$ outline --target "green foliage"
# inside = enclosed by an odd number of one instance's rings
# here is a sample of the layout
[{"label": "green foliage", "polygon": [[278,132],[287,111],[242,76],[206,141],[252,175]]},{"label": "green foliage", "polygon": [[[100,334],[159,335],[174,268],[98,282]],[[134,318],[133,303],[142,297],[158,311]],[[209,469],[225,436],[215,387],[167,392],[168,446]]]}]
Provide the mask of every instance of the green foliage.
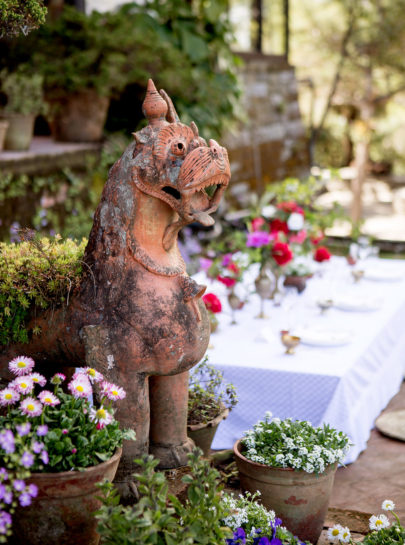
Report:
[{"label": "green foliage", "polygon": [[238,102],[240,90],[236,75],[239,59],[231,53],[230,46],[232,36],[227,11],[227,1],[221,0],[216,2],[172,0],[168,2],[150,0],[144,3],[128,3],[113,12],[84,14],[66,5],[59,19],[48,23],[23,40],[18,41],[0,51],[4,64],[13,69],[22,62],[29,63],[33,70],[44,75],[46,95],[54,107],[69,94],[88,88],[95,89],[100,95],[117,96],[127,86],[135,86],[139,93],[131,104],[135,108],[149,77],[154,78],[157,88],[165,88],[171,97],[184,123],[194,120],[207,137],[218,137],[226,125],[233,121],[238,114]]},{"label": "green foliage", "polygon": [[45,18],[47,11],[43,4],[43,0],[0,0],[0,37],[13,36],[23,33],[25,35],[31,30],[45,23]]},{"label": "green foliage", "polygon": [[188,424],[196,424],[209,422],[222,412],[224,406],[231,410],[237,404],[238,400],[235,388],[232,383],[223,384],[223,373],[211,365],[207,363],[209,357],[205,356],[204,360],[191,370],[190,374],[189,383],[188,412]]},{"label": "green foliage", "polygon": [[187,498],[183,505],[175,496],[168,496],[168,485],[163,473],[154,471],[159,461],[150,456],[146,456],[141,460],[135,460],[140,467],[140,472],[134,475],[139,484],[138,489],[141,497],[137,505],[125,507],[119,504],[119,497],[110,482],[101,485],[103,505],[96,514],[101,541],[105,545],[130,545],[134,544],[175,545],[223,545],[231,533],[220,523],[228,514],[228,509],[222,501],[219,474],[207,461],[200,458],[201,451],[197,448],[189,455],[190,474],[183,477],[183,482],[188,483]]},{"label": "green foliage", "polygon": [[40,333],[35,327],[30,331],[27,330],[27,322],[34,314],[35,309],[39,310],[56,307],[63,304],[67,304],[69,298],[79,287],[82,269],[82,258],[86,242],[84,238],[79,244],[71,240],[61,241],[57,235],[54,239],[27,240],[18,244],[0,243],[0,344],[6,345],[12,342],[28,342],[29,335]]},{"label": "green foliage", "polygon": [[26,115],[31,114],[36,114],[45,113],[46,109],[44,100],[43,89],[43,76],[37,73],[33,74],[28,65],[19,65],[15,72],[9,72],[5,69],[0,72],[0,77],[1,91],[7,96],[7,102],[3,109],[7,113],[13,113]]}]

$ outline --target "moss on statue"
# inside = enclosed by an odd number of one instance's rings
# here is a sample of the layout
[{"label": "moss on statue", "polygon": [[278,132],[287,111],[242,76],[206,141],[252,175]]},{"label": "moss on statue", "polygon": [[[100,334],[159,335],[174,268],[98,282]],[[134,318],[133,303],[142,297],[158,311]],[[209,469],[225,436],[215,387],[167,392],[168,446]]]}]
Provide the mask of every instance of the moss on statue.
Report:
[{"label": "moss on statue", "polygon": [[28,330],[28,321],[41,311],[50,308],[55,308],[68,302],[73,293],[79,288],[83,264],[82,260],[87,239],[77,242],[69,239],[63,240],[57,235],[53,238],[46,238],[26,240],[20,243],[0,243],[0,344],[5,345],[16,342],[28,342],[30,335],[40,334],[40,329],[34,326]]}]

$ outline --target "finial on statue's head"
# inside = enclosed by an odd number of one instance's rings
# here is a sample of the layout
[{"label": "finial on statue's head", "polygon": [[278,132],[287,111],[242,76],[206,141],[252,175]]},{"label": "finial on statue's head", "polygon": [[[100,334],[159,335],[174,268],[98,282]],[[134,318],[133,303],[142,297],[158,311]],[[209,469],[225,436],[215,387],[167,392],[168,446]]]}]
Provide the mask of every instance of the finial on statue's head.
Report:
[{"label": "finial on statue's head", "polygon": [[150,125],[155,126],[161,124],[165,119],[168,109],[168,104],[157,91],[153,82],[150,78],[148,82],[146,95],[142,106],[142,110],[145,116],[148,120]]}]

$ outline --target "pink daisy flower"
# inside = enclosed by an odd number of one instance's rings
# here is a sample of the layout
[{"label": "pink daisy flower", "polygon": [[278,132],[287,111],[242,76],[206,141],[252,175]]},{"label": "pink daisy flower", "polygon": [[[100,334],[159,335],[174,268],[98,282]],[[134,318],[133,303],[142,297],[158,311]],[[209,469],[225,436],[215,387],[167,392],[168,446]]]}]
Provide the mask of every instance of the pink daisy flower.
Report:
[{"label": "pink daisy flower", "polygon": [[4,406],[13,404],[14,403],[20,399],[20,395],[17,391],[12,388],[8,387],[0,391],[0,406]]},{"label": "pink daisy flower", "polygon": [[114,419],[110,412],[109,412],[102,406],[101,406],[97,409],[96,410],[93,406],[90,410],[90,414],[89,416],[90,420],[96,422],[99,428],[103,428],[106,425],[110,424]]},{"label": "pink daisy flower", "polygon": [[61,403],[60,402],[60,401],[57,396],[56,396],[51,392],[47,390],[44,390],[39,393],[38,397],[43,404],[49,406],[55,406]]},{"label": "pink daisy flower", "polygon": [[29,417],[33,417],[41,415],[43,407],[41,403],[37,400],[31,397],[26,397],[20,404],[20,408],[23,413],[24,414]]},{"label": "pink daisy flower", "polygon": [[14,374],[18,376],[24,375],[30,372],[33,368],[35,364],[34,360],[31,358],[23,356],[18,356],[9,362],[8,366],[10,371]]},{"label": "pink daisy flower", "polygon": [[68,384],[68,388],[73,396],[76,398],[88,398],[92,393],[92,389],[91,385],[89,381],[85,375],[83,375],[83,378],[77,377],[79,378],[74,379]]},{"label": "pink daisy flower", "polygon": [[50,380],[51,384],[58,385],[62,383],[66,378],[66,377],[64,374],[60,373],[56,373]]},{"label": "pink daisy flower", "polygon": [[42,387],[45,386],[46,382],[46,378],[41,374],[36,372],[33,373],[31,373],[30,376],[35,385],[36,384],[37,384]]},{"label": "pink daisy flower", "polygon": [[29,375],[25,376],[19,376],[10,383],[9,386],[16,390],[18,392],[22,394],[27,394],[31,393],[34,387],[34,383]]},{"label": "pink daisy flower", "polygon": [[104,382],[103,381],[101,388],[102,388],[102,392],[108,399],[113,401],[118,400],[124,399],[126,397],[126,393],[124,389],[112,383]]}]

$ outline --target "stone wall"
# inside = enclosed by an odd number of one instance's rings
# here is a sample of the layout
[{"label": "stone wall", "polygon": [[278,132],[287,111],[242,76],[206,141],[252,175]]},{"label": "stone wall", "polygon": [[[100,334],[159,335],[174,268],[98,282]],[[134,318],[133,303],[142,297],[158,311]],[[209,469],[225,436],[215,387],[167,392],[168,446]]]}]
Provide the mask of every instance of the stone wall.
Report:
[{"label": "stone wall", "polygon": [[246,118],[232,133],[226,136],[225,141],[230,157],[233,183],[247,181],[260,192],[265,185],[272,181],[281,180],[289,176],[304,176],[308,174],[309,167],[308,144],[298,105],[297,83],[294,68],[288,64],[283,56],[267,55],[252,53],[239,53],[245,63],[240,73],[244,92],[243,107]]}]

